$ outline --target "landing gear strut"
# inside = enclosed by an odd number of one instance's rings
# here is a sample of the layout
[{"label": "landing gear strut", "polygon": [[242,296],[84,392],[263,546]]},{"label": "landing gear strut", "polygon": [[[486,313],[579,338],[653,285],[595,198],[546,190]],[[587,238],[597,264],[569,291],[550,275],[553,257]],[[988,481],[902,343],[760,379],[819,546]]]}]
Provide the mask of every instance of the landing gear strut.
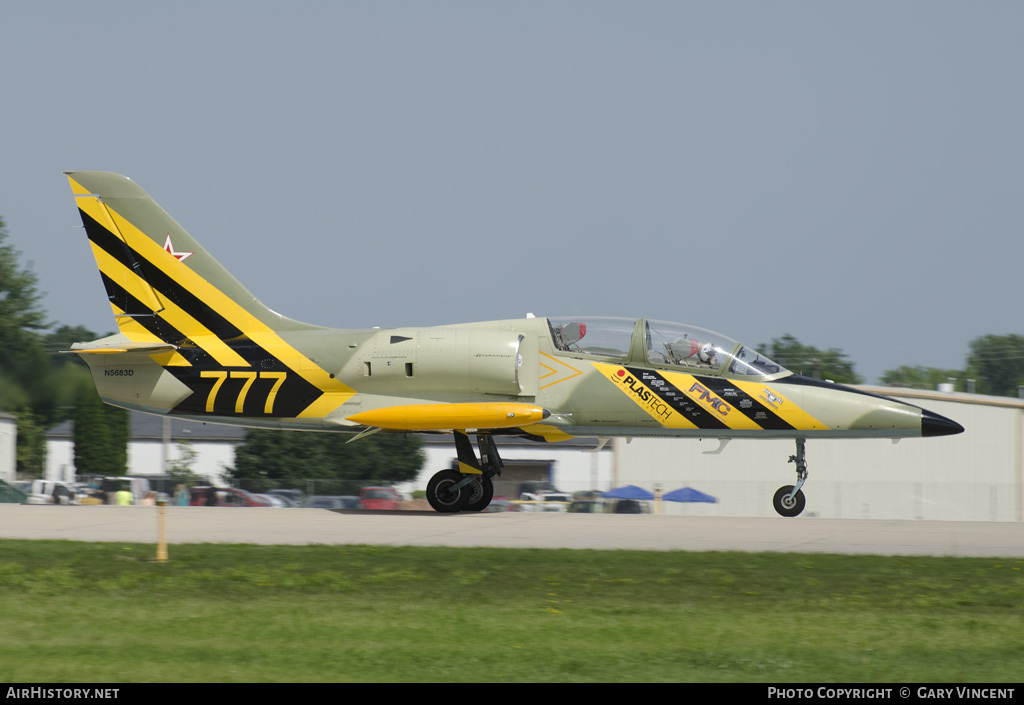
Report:
[{"label": "landing gear strut", "polygon": [[503,465],[492,437],[487,434],[480,434],[477,441],[482,461],[478,459],[467,434],[461,431],[455,431],[455,441],[458,457],[459,470],[442,470],[435,474],[428,483],[426,492],[428,501],[433,509],[440,513],[453,513],[461,511],[482,511],[490,504],[494,493],[492,477],[496,475],[500,476]]},{"label": "landing gear strut", "polygon": [[789,461],[797,464],[797,484],[782,486],[775,494],[773,500],[774,507],[778,514],[785,517],[795,517],[803,511],[806,501],[801,489],[808,476],[805,457],[805,439],[800,438],[796,439],[797,454],[789,457]]}]

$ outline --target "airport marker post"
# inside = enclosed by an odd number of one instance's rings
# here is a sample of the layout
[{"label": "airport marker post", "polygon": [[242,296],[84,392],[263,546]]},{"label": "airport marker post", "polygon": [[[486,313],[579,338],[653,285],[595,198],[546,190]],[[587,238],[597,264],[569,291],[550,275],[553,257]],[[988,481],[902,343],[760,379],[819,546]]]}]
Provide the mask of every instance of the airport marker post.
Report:
[{"label": "airport marker post", "polygon": [[158,539],[156,559],[159,562],[165,562],[168,558],[166,535],[166,500],[161,499],[157,502],[158,508]]}]

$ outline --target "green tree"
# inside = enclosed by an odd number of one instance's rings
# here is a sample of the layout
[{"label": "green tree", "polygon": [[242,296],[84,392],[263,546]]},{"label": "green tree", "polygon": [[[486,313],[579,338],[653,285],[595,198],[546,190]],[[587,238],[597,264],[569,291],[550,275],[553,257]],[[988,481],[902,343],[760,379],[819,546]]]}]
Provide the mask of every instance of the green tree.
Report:
[{"label": "green tree", "polygon": [[25,408],[17,413],[16,466],[16,472],[22,475],[40,477],[44,474],[46,457],[46,442],[45,427],[39,423],[37,418],[30,409]]},{"label": "green tree", "polygon": [[1011,334],[1007,335],[985,335],[971,341],[968,362],[967,376],[977,380],[977,392],[1001,396],[1018,396],[1018,386],[1024,384],[1024,336]]},{"label": "green tree", "polygon": [[47,326],[45,314],[41,306],[35,274],[18,266],[18,252],[7,242],[9,237],[4,220],[0,217],[0,409],[17,415],[17,470],[32,476],[42,474],[45,463],[45,430],[55,415],[52,381],[48,371],[49,363],[40,338],[40,331]]},{"label": "green tree", "polygon": [[352,436],[348,434],[307,433],[292,431],[248,430],[244,441],[235,448],[235,467],[227,469],[226,476],[241,487],[257,492],[275,488],[305,488],[308,479],[344,481],[345,485],[322,494],[346,494],[356,492],[360,481],[391,483],[415,479],[425,460],[421,439],[417,435],[380,433],[348,443]]},{"label": "green tree", "polygon": [[770,358],[794,372],[818,379],[827,379],[838,383],[855,384],[862,382],[862,378],[854,371],[853,363],[849,361],[841,350],[834,348],[823,350],[800,343],[795,337],[785,333],[781,338],[774,338],[769,345],[761,345],[760,349]]},{"label": "green tree", "polygon": [[968,375],[962,370],[952,370],[918,366],[902,366],[892,370],[888,370],[882,374],[880,380],[884,386],[905,387],[919,389],[936,389],[939,384],[947,383],[951,379],[962,381]]},{"label": "green tree", "polygon": [[18,266],[18,252],[7,243],[8,235],[5,222],[0,216],[0,369],[9,370],[17,369],[29,341],[34,337],[38,342],[38,335],[47,325],[46,316],[40,304],[40,296],[36,288],[37,280],[35,274]]},{"label": "green tree", "polygon": [[193,471],[192,466],[199,455],[190,441],[184,440],[177,443],[177,452],[176,457],[168,462],[167,474],[173,478],[180,484],[188,486],[197,485],[203,482],[203,478]]},{"label": "green tree", "polygon": [[86,363],[76,354],[58,354],[62,351],[69,350],[74,343],[93,340],[97,338],[94,332],[83,326],[60,325],[60,326],[42,337],[42,342],[54,366],[58,368],[66,364],[70,364],[87,369]]},{"label": "green tree", "polygon": [[127,471],[127,449],[130,432],[130,417],[127,411],[103,403],[93,387],[83,385],[79,390],[75,404],[73,437],[76,472],[85,475],[124,475]]}]

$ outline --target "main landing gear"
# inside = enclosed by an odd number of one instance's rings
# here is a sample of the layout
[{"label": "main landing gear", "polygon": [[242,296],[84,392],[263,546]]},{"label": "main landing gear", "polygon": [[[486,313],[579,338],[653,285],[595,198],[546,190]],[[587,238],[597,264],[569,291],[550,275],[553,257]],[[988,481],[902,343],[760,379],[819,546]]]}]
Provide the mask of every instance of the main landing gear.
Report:
[{"label": "main landing gear", "polygon": [[494,493],[492,478],[496,475],[500,476],[503,465],[492,437],[487,434],[480,434],[477,441],[481,459],[478,459],[467,434],[456,430],[455,439],[459,465],[459,470],[448,469],[437,472],[428,482],[426,491],[427,499],[433,509],[440,513],[453,513],[463,511],[482,511],[490,504]]},{"label": "main landing gear", "polygon": [[789,461],[797,464],[797,484],[783,486],[776,491],[773,500],[774,507],[778,514],[785,517],[795,517],[803,511],[806,501],[801,489],[808,476],[805,457],[805,439],[796,439],[797,454],[789,457]]}]

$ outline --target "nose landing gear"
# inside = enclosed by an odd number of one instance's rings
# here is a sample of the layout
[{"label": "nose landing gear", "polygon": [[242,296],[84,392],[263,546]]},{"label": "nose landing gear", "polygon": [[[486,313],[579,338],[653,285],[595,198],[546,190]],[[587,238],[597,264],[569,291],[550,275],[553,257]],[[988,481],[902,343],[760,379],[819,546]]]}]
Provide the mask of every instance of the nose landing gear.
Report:
[{"label": "nose landing gear", "polygon": [[797,464],[797,484],[784,486],[778,489],[773,497],[773,505],[778,514],[785,517],[795,517],[803,511],[806,501],[801,489],[808,476],[805,457],[805,439],[796,439],[797,454],[789,457],[789,461]]}]

